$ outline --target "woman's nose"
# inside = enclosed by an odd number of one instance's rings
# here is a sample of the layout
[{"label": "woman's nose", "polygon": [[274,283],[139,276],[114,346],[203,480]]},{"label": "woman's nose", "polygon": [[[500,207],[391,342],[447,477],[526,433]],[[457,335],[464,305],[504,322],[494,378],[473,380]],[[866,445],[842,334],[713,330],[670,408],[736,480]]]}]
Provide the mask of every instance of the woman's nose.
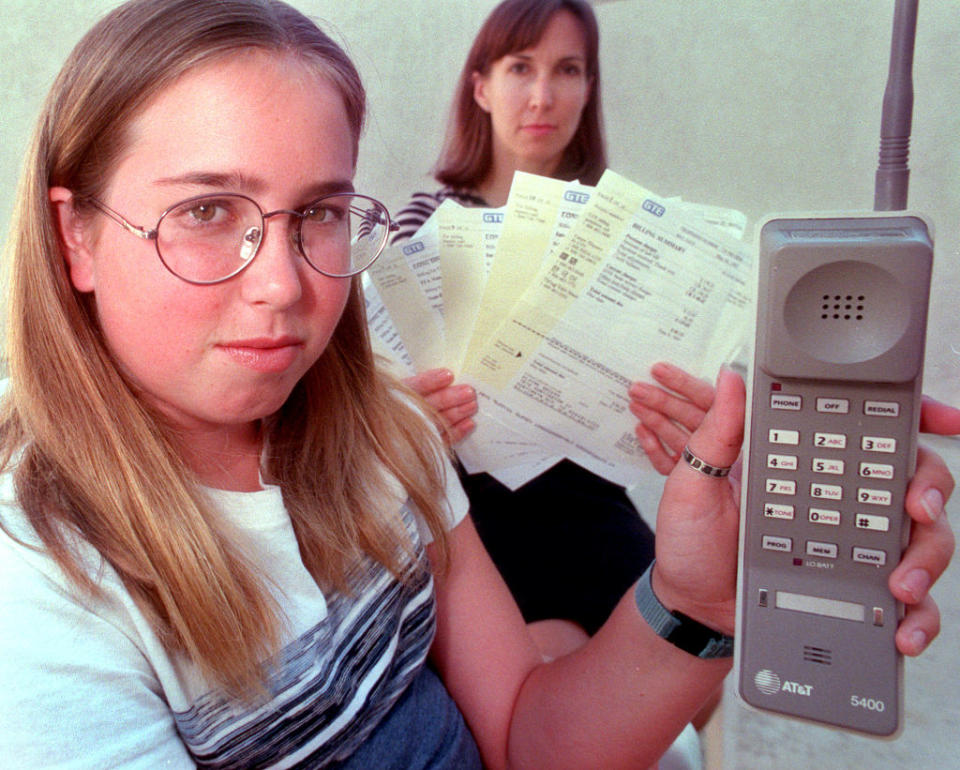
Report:
[{"label": "woman's nose", "polygon": [[542,75],[535,78],[531,84],[529,98],[531,108],[536,109],[546,109],[552,106],[553,102],[553,85],[548,75]]},{"label": "woman's nose", "polygon": [[[285,215],[270,222],[264,217],[264,228],[255,258],[241,274],[244,296],[249,302],[268,305],[281,309],[288,307],[300,299],[303,290],[301,271],[307,265],[297,245],[296,221]],[[289,212],[274,212],[271,216]]]}]

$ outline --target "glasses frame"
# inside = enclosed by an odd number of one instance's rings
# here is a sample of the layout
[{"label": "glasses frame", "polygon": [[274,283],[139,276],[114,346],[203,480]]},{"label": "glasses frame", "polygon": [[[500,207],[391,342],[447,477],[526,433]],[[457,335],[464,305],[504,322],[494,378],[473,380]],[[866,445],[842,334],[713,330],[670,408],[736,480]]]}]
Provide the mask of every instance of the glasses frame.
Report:
[{"label": "glasses frame", "polygon": [[[386,247],[391,233],[399,230],[399,224],[392,220],[386,205],[374,197],[360,193],[344,191],[322,195],[298,210],[288,209],[279,209],[265,213],[259,203],[245,194],[230,192],[212,192],[189,197],[171,205],[162,212],[154,228],[148,229],[134,224],[114,209],[96,198],[88,197],[84,200],[132,234],[142,239],[153,241],[159,259],[166,269],[177,278],[193,285],[214,285],[226,281],[242,272],[256,259],[262,245],[267,219],[284,214],[297,218],[298,222],[294,238],[299,252],[309,266],[317,272],[330,278],[346,278],[358,275],[370,267],[379,257]],[[223,197],[243,199],[252,203],[260,215],[260,239],[253,254],[238,268],[226,276],[212,280],[199,280],[187,278],[174,271],[164,258],[160,248],[158,234],[159,228],[165,217],[172,211],[194,201]],[[382,240],[370,262],[361,269],[345,273],[332,273],[315,266],[304,250],[302,232],[306,211],[328,199],[346,196],[366,200],[376,205],[382,210],[386,223]]]}]

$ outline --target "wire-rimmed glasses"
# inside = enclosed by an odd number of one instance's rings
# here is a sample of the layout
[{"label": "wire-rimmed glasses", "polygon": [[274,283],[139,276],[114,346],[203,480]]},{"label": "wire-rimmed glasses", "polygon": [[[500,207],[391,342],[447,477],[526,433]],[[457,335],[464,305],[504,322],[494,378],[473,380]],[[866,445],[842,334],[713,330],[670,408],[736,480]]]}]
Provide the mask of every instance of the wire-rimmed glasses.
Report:
[{"label": "wire-rimmed glasses", "polygon": [[371,265],[385,248],[390,231],[397,229],[383,203],[371,197],[357,193],[332,193],[321,197],[299,210],[282,209],[265,213],[256,201],[240,193],[216,193],[191,197],[166,209],[152,230],[134,225],[116,211],[96,199],[88,198],[89,203],[133,234],[144,239],[153,240],[160,260],[173,275],[192,284],[215,284],[233,277],[250,264],[257,255],[264,236],[266,219],[283,214],[296,218],[297,224],[291,235],[299,251],[311,267],[324,275],[337,278],[357,275]]}]

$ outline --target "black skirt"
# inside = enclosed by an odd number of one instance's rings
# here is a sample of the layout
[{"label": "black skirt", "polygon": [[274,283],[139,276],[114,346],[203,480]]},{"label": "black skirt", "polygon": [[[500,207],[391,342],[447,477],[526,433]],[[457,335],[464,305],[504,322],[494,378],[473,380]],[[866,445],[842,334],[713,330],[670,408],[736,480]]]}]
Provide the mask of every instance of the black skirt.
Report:
[{"label": "black skirt", "polygon": [[654,536],[622,488],[565,459],[514,492],[486,473],[467,475],[461,471],[461,480],[471,503],[471,514],[479,535],[509,587],[527,622],[555,618],[572,619],[592,635],[605,621],[629,587],[639,578],[654,557]]}]

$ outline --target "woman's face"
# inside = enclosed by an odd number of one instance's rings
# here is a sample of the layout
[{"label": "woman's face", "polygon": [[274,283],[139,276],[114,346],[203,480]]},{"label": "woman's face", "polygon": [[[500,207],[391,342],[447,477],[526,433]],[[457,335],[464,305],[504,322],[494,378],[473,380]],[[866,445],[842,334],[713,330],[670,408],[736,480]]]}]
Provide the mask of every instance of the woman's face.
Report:
[{"label": "woman's face", "polygon": [[576,132],[582,112],[590,96],[591,80],[586,71],[586,44],[583,29],[574,15],[567,11],[558,11],[550,20],[539,42],[533,47],[504,56],[493,63],[488,74],[474,73],[474,97],[478,105],[492,117],[494,166],[510,166],[514,169],[549,175],[558,167],[564,151]]},{"label": "woman's face", "polygon": [[[100,214],[66,227],[61,204],[60,217],[74,288],[93,294],[99,321],[108,345],[123,370],[149,400],[191,436],[219,437],[220,445],[230,446],[229,435],[249,440],[257,420],[279,409],[297,382],[322,354],[337,324],[348,297],[350,280],[325,277],[308,266],[291,239],[296,224],[289,215],[269,218],[259,254],[243,272],[222,283],[203,286],[189,284],[170,273],[158,258],[153,241],[141,240]],[[353,140],[342,98],[330,83],[298,60],[257,52],[235,56],[188,73],[150,102],[131,127],[129,149],[113,170],[101,201],[137,225],[152,229],[164,209],[191,196],[220,192],[240,192],[256,200],[264,211],[301,208],[326,192],[352,190]],[[54,204],[70,194],[60,187],[50,191]]]}]

